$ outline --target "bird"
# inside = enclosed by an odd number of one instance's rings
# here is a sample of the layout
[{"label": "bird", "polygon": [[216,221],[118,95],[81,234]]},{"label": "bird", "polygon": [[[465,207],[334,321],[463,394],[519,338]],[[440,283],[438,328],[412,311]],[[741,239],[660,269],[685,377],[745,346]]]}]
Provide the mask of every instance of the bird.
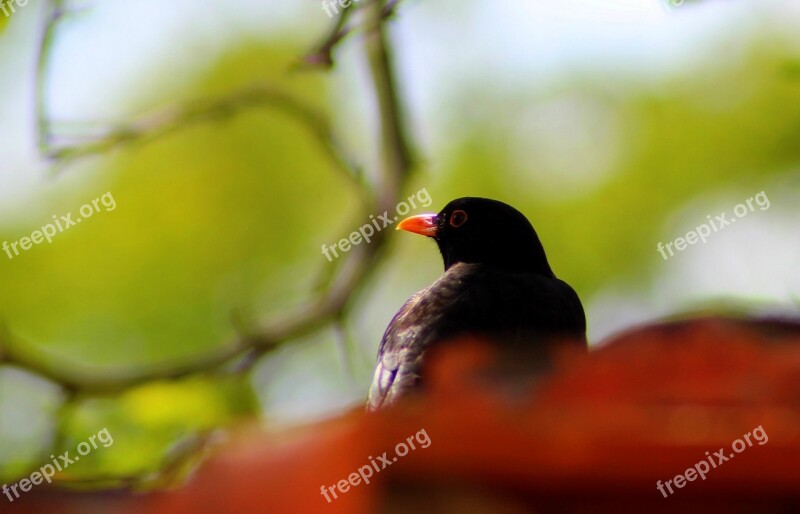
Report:
[{"label": "bird", "polygon": [[482,336],[505,347],[543,348],[552,341],[587,349],[585,313],[579,297],[573,288],[555,276],[548,262],[544,249],[534,228],[521,212],[502,201],[477,197],[464,197],[450,201],[438,214],[420,214],[403,219],[395,229],[427,236],[435,241],[443,259],[444,273],[433,284],[410,297],[391,320],[380,342],[375,369],[367,400],[367,411],[376,411],[390,406],[422,388],[427,353],[437,344],[461,336]]}]

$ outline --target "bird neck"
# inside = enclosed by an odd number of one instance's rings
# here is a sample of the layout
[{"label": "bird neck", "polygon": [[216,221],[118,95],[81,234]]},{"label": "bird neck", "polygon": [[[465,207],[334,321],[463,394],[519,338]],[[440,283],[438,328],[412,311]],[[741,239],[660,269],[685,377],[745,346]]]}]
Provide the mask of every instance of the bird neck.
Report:
[{"label": "bird neck", "polygon": [[505,251],[497,246],[487,245],[487,251],[456,252],[448,248],[439,247],[443,258],[445,272],[454,265],[460,263],[468,263],[483,264],[499,270],[514,272],[521,272],[534,273],[548,277],[555,277],[547,259],[541,243],[537,240],[530,242],[521,248],[519,247]]}]

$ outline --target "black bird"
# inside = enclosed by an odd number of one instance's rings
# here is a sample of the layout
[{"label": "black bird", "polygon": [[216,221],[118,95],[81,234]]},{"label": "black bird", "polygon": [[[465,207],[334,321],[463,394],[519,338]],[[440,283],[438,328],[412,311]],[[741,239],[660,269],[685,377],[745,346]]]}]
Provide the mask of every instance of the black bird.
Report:
[{"label": "black bird", "polygon": [[392,319],[380,342],[376,368],[368,399],[368,410],[375,410],[392,404],[420,386],[426,351],[434,344],[461,335],[484,336],[504,346],[543,347],[547,341],[569,341],[586,349],[584,309],[574,289],[554,275],[535,230],[523,214],[507,204],[486,198],[468,197],[453,200],[438,213],[413,216],[402,221],[397,228],[434,238],[443,257],[445,273],[430,286],[411,297]]}]

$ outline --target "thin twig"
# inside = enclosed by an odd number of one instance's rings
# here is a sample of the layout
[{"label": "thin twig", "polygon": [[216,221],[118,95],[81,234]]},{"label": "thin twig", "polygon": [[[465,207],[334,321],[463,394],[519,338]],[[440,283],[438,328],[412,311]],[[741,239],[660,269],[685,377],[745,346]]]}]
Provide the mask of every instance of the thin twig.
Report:
[{"label": "thin twig", "polygon": [[152,140],[199,123],[214,121],[230,117],[246,110],[258,107],[270,107],[292,116],[308,129],[338,169],[359,188],[366,187],[361,170],[352,158],[348,157],[336,138],[326,117],[317,109],[292,94],[269,84],[256,84],[220,98],[197,100],[163,110],[110,130],[104,135],[78,145],[45,148],[46,155],[52,159],[63,162],[91,155],[105,153],[119,146]]},{"label": "thin twig", "polygon": [[304,59],[304,64],[314,66],[321,66],[325,68],[329,68],[333,66],[333,59],[332,55],[335,46],[340,42],[352,31],[352,27],[347,27],[347,22],[354,10],[356,4],[351,3],[340,12],[336,18],[336,21],[328,33],[318,45],[316,45],[314,50],[308,53]]},{"label": "thin twig", "polygon": [[377,94],[379,115],[381,126],[382,169],[383,184],[379,192],[381,196],[379,202],[381,206],[393,209],[399,195],[401,187],[405,182],[412,168],[412,159],[408,135],[402,115],[403,109],[400,100],[388,45],[384,19],[386,7],[395,3],[382,0],[370,6],[370,21],[374,27],[367,36],[366,44],[373,86]]},{"label": "thin twig", "polygon": [[55,38],[55,29],[64,12],[64,0],[47,0],[46,5],[45,23],[40,40],[37,56],[36,81],[36,109],[38,144],[40,149],[49,148],[51,133],[50,120],[46,97],[46,88],[49,65],[52,54],[52,49]]},{"label": "thin twig", "polygon": [[[255,86],[220,99],[187,103],[111,130],[104,136],[76,146],[51,147],[51,124],[44,99],[44,82],[52,46],[54,26],[63,12],[62,0],[49,0],[50,8],[39,55],[37,105],[41,147],[54,159],[62,161],[105,152],[124,144],[151,139],[199,122],[227,117],[245,108],[267,105],[287,112],[304,123],[336,163],[357,186],[366,206],[376,207],[379,211],[394,209],[411,168],[412,160],[390,56],[382,23],[398,2],[378,0],[369,3],[367,47],[372,79],[378,104],[382,156],[377,191],[370,191],[361,179],[358,169],[337,144],[329,123],[320,113],[286,92],[266,85]],[[19,367],[56,382],[69,391],[88,393],[113,393],[152,380],[172,380],[203,373],[241,373],[250,370],[259,357],[285,342],[312,333],[343,317],[348,307],[373,276],[385,252],[386,232],[377,232],[371,243],[354,249],[343,262],[326,288],[314,295],[303,305],[262,323],[215,351],[185,361],[166,363],[146,368],[121,368],[100,370],[76,364],[67,365],[64,358],[47,354],[26,345],[24,349],[8,331],[0,332],[0,363]]]},{"label": "thin twig", "polygon": [[[327,36],[310,51],[305,55],[300,67],[306,66],[327,68],[332,68],[334,64],[333,54],[336,46],[342,42],[345,38],[360,29],[366,32],[371,32],[395,15],[400,0],[392,0],[384,3],[380,0],[371,0],[360,4],[352,3],[341,11]],[[348,21],[359,8],[368,9],[374,5],[380,5],[380,15],[367,23],[348,23]]]}]

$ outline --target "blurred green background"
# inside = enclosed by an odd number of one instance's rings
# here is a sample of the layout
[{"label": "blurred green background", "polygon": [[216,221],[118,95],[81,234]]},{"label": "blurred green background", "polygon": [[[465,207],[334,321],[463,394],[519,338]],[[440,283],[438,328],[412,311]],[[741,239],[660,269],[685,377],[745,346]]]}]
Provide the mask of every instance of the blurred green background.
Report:
[{"label": "blurred green background", "polygon": [[[400,84],[418,163],[405,197],[424,187],[433,199],[432,212],[459,195],[487,196],[503,200],[524,211],[538,231],[556,274],[574,286],[586,305],[593,344],[625,327],[698,308],[736,309],[760,313],[795,313],[800,302],[798,221],[800,217],[800,11],[792,1],[688,2],[674,10],[654,0],[491,1],[404,1],[391,31]],[[302,302],[332,265],[319,252],[368,221],[356,193],[295,118],[271,109],[251,109],[224,121],[194,125],[161,138],[77,161],[55,172],[36,150],[34,97],[36,48],[43,21],[42,6],[31,3],[0,22],[0,241],[15,241],[110,191],[117,205],[11,259],[0,252],[0,319],[10,340],[32,358],[77,370],[160,365],[226,346],[240,329]],[[441,260],[430,241],[391,232],[391,253],[345,320],[351,355],[344,357],[333,327],[293,342],[262,358],[251,375],[221,379],[206,377],[146,384],[121,393],[80,396],[67,403],[59,386],[18,368],[0,366],[0,483],[47,463],[53,447],[71,448],[106,427],[116,442],[68,471],[68,479],[145,476],[165,466],[176,449],[213,428],[256,416],[275,426],[331,415],[362,402],[371,379],[372,363],[383,329],[405,299],[441,274]],[[339,139],[364,165],[369,180],[376,160],[376,117],[359,34],[341,43],[332,72],[290,71],[331,24],[318,2],[181,0],[173,2],[107,0],[68,17],[59,27],[46,94],[56,121],[93,130],[182,101],[220,95],[260,80],[281,85],[332,116]],[[665,261],[655,249],[762,191],[771,204]]]}]

